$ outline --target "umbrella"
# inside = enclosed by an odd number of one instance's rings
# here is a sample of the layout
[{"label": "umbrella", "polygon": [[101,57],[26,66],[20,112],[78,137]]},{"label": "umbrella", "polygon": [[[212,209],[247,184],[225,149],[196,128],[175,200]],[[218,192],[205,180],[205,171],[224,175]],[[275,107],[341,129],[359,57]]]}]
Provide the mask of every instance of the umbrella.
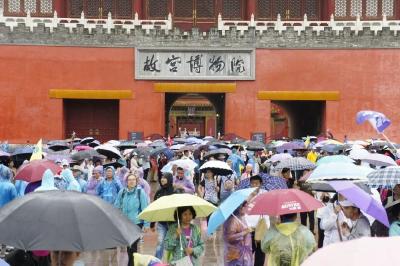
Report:
[{"label": "umbrella", "polygon": [[181,148],[185,147],[185,144],[177,144],[170,146],[170,149],[176,151],[180,150]]},{"label": "umbrella", "polygon": [[70,145],[64,141],[55,141],[53,142],[47,143],[49,149],[53,150],[54,151],[60,151],[70,149]]},{"label": "umbrella", "polygon": [[11,155],[12,160],[15,162],[22,162],[25,160],[29,160],[33,152],[33,149],[30,147],[23,147],[21,148],[17,148]]},{"label": "umbrella", "polygon": [[151,152],[153,149],[151,147],[145,146],[147,147],[139,147],[135,149],[133,149],[133,153],[135,153],[139,156],[138,157],[148,158],[149,157]]},{"label": "umbrella", "polygon": [[171,172],[172,174],[172,169],[173,165],[176,165],[178,167],[180,167],[188,171],[192,171],[193,170],[198,166],[197,163],[192,160],[188,159],[178,159],[180,160],[176,160],[168,162],[161,170],[161,172],[165,173],[166,172]]},{"label": "umbrella", "polygon": [[23,180],[29,182],[33,182],[40,181],[42,178],[44,172],[48,169],[49,169],[54,173],[52,174],[57,174],[61,169],[61,167],[56,164],[52,161],[48,160],[35,160],[23,165],[22,165],[20,169],[17,171],[15,178],[17,180]]},{"label": "umbrella", "polygon": [[374,153],[367,153],[369,154],[365,154],[365,156],[361,158],[361,160],[370,164],[378,166],[395,166],[397,165],[395,161],[390,157],[382,154]]},{"label": "umbrella", "polygon": [[349,154],[349,157],[352,159],[356,160],[360,160],[366,156],[366,155],[370,153],[367,150],[363,149],[352,149]]},{"label": "umbrella", "polygon": [[328,144],[321,147],[322,150],[327,152],[330,153],[335,153],[339,152],[339,151],[344,149],[344,146],[339,144]]},{"label": "umbrella", "polygon": [[200,167],[200,171],[204,172],[208,170],[210,170],[216,175],[221,175],[225,176],[231,174],[233,172],[229,165],[227,163],[217,160],[211,160],[213,161],[208,161],[205,163]]},{"label": "umbrella", "polygon": [[395,185],[400,184],[400,167],[398,166],[390,166],[392,167],[388,167],[381,169],[376,170],[368,174],[367,179],[368,177],[368,183],[374,187],[378,187],[393,188]]},{"label": "umbrella", "polygon": [[320,266],[357,265],[369,266],[386,265],[392,265],[396,264],[395,261],[398,261],[398,248],[400,244],[400,237],[365,237],[363,238],[357,239],[350,241],[335,243],[318,250],[314,253],[302,263],[302,266]]},{"label": "umbrella", "polygon": [[205,159],[207,159],[211,157],[213,157],[217,158],[220,154],[228,156],[233,153],[232,152],[230,149],[223,148],[219,148],[217,149],[208,151],[204,156]]},{"label": "umbrella", "polygon": [[281,189],[262,193],[255,197],[253,201],[250,202],[247,214],[254,215],[261,215],[265,214],[269,215],[276,216],[293,213],[308,212],[323,207],[323,204],[317,200],[313,197],[306,193],[297,189]]},{"label": "umbrella", "polygon": [[265,145],[263,143],[255,141],[248,141],[244,143],[245,146],[247,150],[258,151],[264,150],[265,149]]},{"label": "umbrella", "polygon": [[150,156],[157,156],[162,153],[166,155],[168,154],[172,154],[172,158],[173,156],[173,152],[168,148],[164,146],[165,147],[160,147],[162,146],[158,147],[157,147],[150,151]]},{"label": "umbrella", "polygon": [[0,258],[0,266],[10,266],[7,262]]},{"label": "umbrella", "polygon": [[96,150],[92,149],[93,150],[89,150],[79,151],[71,155],[71,159],[73,160],[80,161],[86,159],[92,159],[95,157],[102,159],[104,159],[107,157],[97,152]]},{"label": "umbrella", "polygon": [[267,161],[269,161],[273,163],[285,160],[285,159],[294,158],[288,153],[278,153],[280,154],[275,154]]},{"label": "umbrella", "polygon": [[214,231],[215,232],[217,228],[227,220],[231,215],[244,201],[248,199],[249,195],[254,192],[257,188],[250,188],[246,189],[238,190],[232,193],[229,197],[225,199],[215,212],[212,213],[209,219],[208,224],[207,232],[210,236]]},{"label": "umbrella", "polygon": [[132,141],[124,141],[122,142],[118,145],[117,146],[118,149],[123,150],[128,149],[132,149],[137,147],[137,144]]},{"label": "umbrella", "polygon": [[67,160],[70,164],[72,160],[69,154],[65,154],[51,153],[47,153],[47,156],[46,154],[45,159],[50,160],[55,162],[57,161],[61,162],[63,160]]},{"label": "umbrella", "polygon": [[97,140],[93,140],[95,141],[89,143],[88,146],[93,147],[93,148],[99,146],[100,144],[101,143]]},{"label": "umbrella", "polygon": [[80,142],[81,144],[86,145],[96,140],[92,137],[87,137],[80,140]]},{"label": "umbrella", "polygon": [[333,155],[331,156],[327,156],[323,157],[316,162],[317,166],[318,166],[325,163],[354,163],[354,161],[350,158],[344,155]]},{"label": "umbrella", "polygon": [[9,158],[11,155],[8,153],[1,150],[0,151],[0,158]]},{"label": "umbrella", "polygon": [[[262,183],[261,188],[267,191],[279,189],[288,189],[287,184],[285,179],[281,177],[274,176],[270,176],[264,173],[260,173],[259,175],[262,179]],[[241,180],[236,189],[242,189],[249,188],[250,186],[250,178],[246,178]]]},{"label": "umbrella", "polygon": [[322,148],[324,146],[332,144],[335,145],[342,145],[344,144],[340,142],[332,139],[327,139],[329,140],[323,140],[314,145],[315,148]]},{"label": "umbrella", "polygon": [[278,171],[282,170],[284,168],[288,168],[293,171],[310,169],[314,169],[315,168],[315,164],[307,159],[303,157],[296,157],[292,158],[286,159],[280,162],[275,168]]},{"label": "umbrella", "polygon": [[152,222],[163,221],[175,221],[174,216],[175,210],[179,207],[187,206],[191,206],[195,209],[196,213],[196,217],[206,217],[216,210],[216,207],[212,204],[197,196],[189,194],[173,194],[168,196],[164,196],[156,200],[149,205],[139,215],[140,219]]},{"label": "umbrella", "polygon": [[286,150],[292,150],[305,149],[305,147],[304,143],[296,142],[292,142],[288,143],[284,143],[280,146],[276,147],[276,150],[280,153]]},{"label": "umbrella", "polygon": [[91,150],[94,148],[89,146],[83,145],[79,145],[73,148],[77,151]]},{"label": "umbrella", "polygon": [[153,143],[149,144],[149,146],[155,148],[155,149],[160,148],[166,148],[167,146],[164,141],[154,141]]},{"label": "umbrella", "polygon": [[374,170],[366,167],[357,166],[353,164],[347,163],[328,163],[326,164],[322,164],[316,167],[307,180],[307,182],[317,182],[335,180],[350,180],[367,181],[367,175]]},{"label": "umbrella", "polygon": [[114,158],[118,159],[122,157],[119,151],[119,150],[112,146],[108,144],[103,144],[105,145],[102,145],[95,147],[95,150],[99,153],[107,157],[108,158]]},{"label": "umbrella", "polygon": [[204,141],[195,137],[190,137],[186,139],[186,143],[202,144],[203,142]]},{"label": "umbrella", "polygon": [[122,246],[129,246],[141,236],[141,230],[116,208],[96,196],[72,191],[62,191],[34,192],[17,199],[4,206],[0,211],[0,242],[24,250],[44,250],[85,251],[99,250]]},{"label": "umbrella", "polygon": [[[336,191],[328,182],[326,183],[311,183],[311,190],[316,191],[327,192],[331,192],[335,193]],[[364,182],[357,182],[351,181],[357,186],[367,193],[371,194],[371,190],[369,186]]]},{"label": "umbrella", "polygon": [[385,209],[380,202],[376,201],[373,197],[351,182],[349,181],[330,181],[329,183],[336,191],[344,196],[351,202],[367,214],[373,217],[380,222],[388,227],[390,226],[387,215]]}]

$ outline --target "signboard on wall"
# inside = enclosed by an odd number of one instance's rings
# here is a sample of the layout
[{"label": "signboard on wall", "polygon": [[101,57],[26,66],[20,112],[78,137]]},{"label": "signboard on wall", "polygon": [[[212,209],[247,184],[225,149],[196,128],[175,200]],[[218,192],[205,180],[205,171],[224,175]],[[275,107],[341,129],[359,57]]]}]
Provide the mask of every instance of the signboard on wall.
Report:
[{"label": "signboard on wall", "polygon": [[206,49],[202,48],[198,49],[172,48],[137,48],[135,55],[135,79],[152,80],[255,80],[255,49]]},{"label": "signboard on wall", "polygon": [[143,140],[143,132],[135,131],[132,131],[128,132],[128,139],[132,141],[139,140]]},{"label": "signboard on wall", "polygon": [[252,132],[251,135],[251,140],[260,142],[265,143],[266,139],[266,132]]}]

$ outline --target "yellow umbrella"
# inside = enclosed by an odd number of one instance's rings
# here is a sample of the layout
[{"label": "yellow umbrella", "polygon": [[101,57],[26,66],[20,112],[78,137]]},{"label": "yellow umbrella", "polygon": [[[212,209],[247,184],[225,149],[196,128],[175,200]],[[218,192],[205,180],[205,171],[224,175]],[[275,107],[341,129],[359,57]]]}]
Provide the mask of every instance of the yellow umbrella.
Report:
[{"label": "yellow umbrella", "polygon": [[165,221],[175,221],[174,216],[175,211],[178,207],[191,206],[195,209],[196,213],[196,217],[206,217],[217,209],[214,205],[197,196],[189,194],[173,194],[171,195],[162,197],[153,202],[145,209],[139,214],[139,218],[150,222]]}]

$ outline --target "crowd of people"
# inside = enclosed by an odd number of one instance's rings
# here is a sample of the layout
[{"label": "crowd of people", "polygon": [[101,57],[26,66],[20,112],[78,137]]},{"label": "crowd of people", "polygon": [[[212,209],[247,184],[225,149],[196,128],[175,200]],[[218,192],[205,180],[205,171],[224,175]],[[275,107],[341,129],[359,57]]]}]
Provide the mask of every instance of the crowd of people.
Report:
[{"label": "crowd of people", "polygon": [[[375,146],[370,141],[361,144],[349,143],[329,142],[325,145],[317,145],[323,141],[308,138],[296,142],[298,146],[285,148],[285,143],[291,143],[287,140],[278,142],[273,145],[261,147],[250,141],[227,142],[211,139],[189,142],[187,138],[175,143],[167,140],[150,141],[124,149],[120,148],[120,158],[116,159],[90,156],[81,160],[53,159],[60,167],[58,174],[46,169],[40,182],[29,182],[13,179],[20,167],[29,164],[28,160],[20,163],[14,162],[11,157],[0,164],[0,208],[15,199],[36,191],[61,190],[70,190],[94,195],[115,206],[133,223],[139,226],[145,234],[151,231],[158,234],[156,250],[153,255],[161,261],[172,264],[188,256],[192,265],[201,265],[207,238],[201,222],[195,222],[196,212],[192,206],[178,207],[175,214],[175,222],[151,222],[139,219],[139,215],[150,203],[163,197],[177,193],[185,193],[197,195],[217,207],[237,190],[249,187],[256,189],[244,203],[240,205],[224,223],[222,230],[224,246],[224,265],[257,265],[288,265],[292,266],[299,265],[315,250],[331,244],[367,236],[400,236],[400,184],[391,189],[383,188],[370,188],[371,193],[375,192],[376,200],[387,206],[387,211],[391,226],[387,228],[364,212],[355,204],[334,191],[324,191],[316,190],[307,182],[307,178],[321,158],[333,155],[349,156],[352,150],[360,149],[397,159],[395,151],[386,145]],[[293,213],[278,216],[256,215],[248,215],[246,210],[253,198],[272,189],[265,184],[273,181],[276,189],[299,189],[311,195],[322,202],[324,206],[315,212]],[[293,157],[302,157],[315,166],[297,171],[288,167],[280,168],[279,163]],[[40,251],[31,251],[36,265],[53,265],[60,254]],[[221,174],[211,169],[204,171],[199,170],[203,163],[216,160],[225,162],[232,170],[230,174]],[[117,248],[99,251],[100,256],[105,265],[117,265]],[[126,249],[129,259],[128,266],[134,266],[134,254],[141,250],[137,247],[144,239],[139,239]],[[353,158],[353,164],[363,165],[377,169],[384,167],[367,163]],[[158,182],[157,191],[151,191],[151,182]],[[74,261],[79,254],[69,253],[69,261]],[[71,154],[75,152],[73,148],[83,143],[76,142],[71,148]],[[106,145],[118,147],[118,143],[110,143]],[[51,154],[51,145],[46,153]],[[150,147],[156,141],[158,146]],[[1,248],[4,256],[5,245]],[[337,147],[331,150],[333,144]]]}]

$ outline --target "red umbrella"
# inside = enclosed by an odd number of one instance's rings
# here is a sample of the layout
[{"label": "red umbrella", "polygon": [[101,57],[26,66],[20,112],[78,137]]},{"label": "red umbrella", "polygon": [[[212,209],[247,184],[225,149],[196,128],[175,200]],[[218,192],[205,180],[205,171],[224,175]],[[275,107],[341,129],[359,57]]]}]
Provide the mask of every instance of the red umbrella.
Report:
[{"label": "red umbrella", "polygon": [[323,207],[323,204],[317,200],[313,197],[306,193],[297,189],[279,189],[259,194],[254,200],[249,203],[248,214],[253,215],[261,215],[265,214],[269,215],[276,216],[293,213],[307,212]]},{"label": "red umbrella", "polygon": [[52,161],[48,160],[35,160],[26,164],[21,166],[21,167],[18,171],[15,177],[15,179],[19,180],[23,180],[29,182],[34,182],[42,180],[42,176],[44,172],[48,169],[49,169],[55,174],[62,169],[61,168],[61,167],[56,164]]}]

